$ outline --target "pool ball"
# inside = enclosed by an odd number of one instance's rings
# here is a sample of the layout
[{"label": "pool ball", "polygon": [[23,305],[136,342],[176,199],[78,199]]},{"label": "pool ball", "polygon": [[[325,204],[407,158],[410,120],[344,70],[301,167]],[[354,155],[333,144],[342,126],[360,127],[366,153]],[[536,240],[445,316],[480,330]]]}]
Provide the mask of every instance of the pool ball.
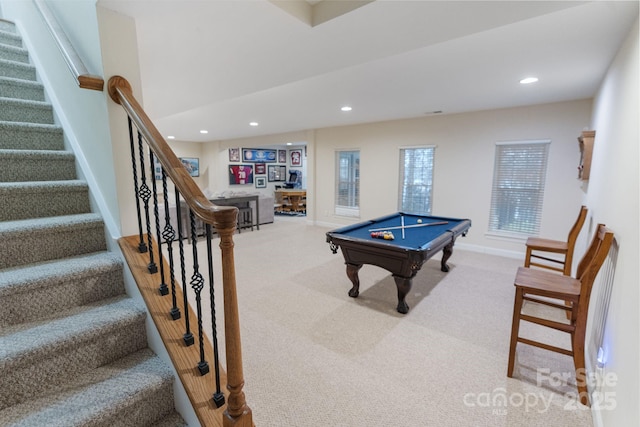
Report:
[{"label": "pool ball", "polygon": [[418,219],[417,222],[419,224],[423,223],[422,222],[422,219]]}]

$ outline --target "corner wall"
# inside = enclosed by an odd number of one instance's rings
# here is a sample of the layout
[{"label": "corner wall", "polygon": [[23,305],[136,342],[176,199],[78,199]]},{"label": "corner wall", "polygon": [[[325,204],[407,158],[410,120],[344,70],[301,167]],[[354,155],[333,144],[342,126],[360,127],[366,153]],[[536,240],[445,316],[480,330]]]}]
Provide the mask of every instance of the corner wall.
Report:
[{"label": "corner wall", "polygon": [[605,223],[615,234],[619,249],[611,298],[605,329],[604,343],[605,371],[606,379],[602,392],[607,399],[601,409],[594,408],[595,426],[640,426],[639,405],[640,397],[639,304],[640,298],[638,261],[640,257],[639,223],[640,219],[639,200],[640,196],[639,147],[640,142],[639,121],[639,43],[638,20],[635,25],[620,48],[605,77],[594,102],[592,127],[596,132],[590,181],[587,190],[586,202],[591,210],[592,224]]}]

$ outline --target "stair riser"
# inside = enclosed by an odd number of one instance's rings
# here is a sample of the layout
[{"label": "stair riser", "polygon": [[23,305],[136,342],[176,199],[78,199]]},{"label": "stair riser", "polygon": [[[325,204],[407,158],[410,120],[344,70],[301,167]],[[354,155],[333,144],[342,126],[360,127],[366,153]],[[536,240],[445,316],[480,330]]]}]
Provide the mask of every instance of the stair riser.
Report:
[{"label": "stair riser", "polygon": [[0,182],[25,182],[23,181],[71,180],[76,178],[75,158],[71,157],[60,157],[62,156],[48,157],[44,156],[36,158],[32,156],[19,157],[13,156],[4,156],[0,152]]},{"label": "stair riser", "polygon": [[37,81],[36,73],[36,69],[32,66],[28,64],[21,63],[13,61],[0,61],[0,75],[7,77],[25,80]]},{"label": "stair riser", "polygon": [[4,308],[0,312],[0,327],[6,327],[17,324],[35,321],[47,316],[78,306],[90,304],[108,298],[124,294],[123,272],[121,264],[113,264],[108,268],[98,269],[92,268],[80,273],[74,272],[65,276],[44,277],[28,286],[18,286],[10,292],[0,298],[0,306]]},{"label": "stair riser", "polygon": [[20,62],[28,64],[29,63],[29,59],[27,51],[21,48],[10,46],[0,45],[0,59],[7,59],[5,60]]},{"label": "stair riser", "polygon": [[105,325],[98,334],[93,334],[89,336],[79,336],[72,342],[59,343],[58,349],[49,349],[38,357],[34,356],[18,364],[8,363],[7,369],[0,372],[3,379],[4,387],[0,389],[0,410],[56,389],[60,383],[66,382],[70,373],[78,375],[112,362],[129,354],[147,347],[144,314],[140,314],[133,322],[124,322],[116,327]]},{"label": "stair riser", "polygon": [[42,85],[26,84],[22,84],[18,82],[4,80],[0,80],[0,97],[19,99],[37,101],[45,101],[44,92]]},{"label": "stair riser", "polygon": [[20,233],[5,233],[2,239],[3,243],[0,247],[0,268],[6,268],[25,265],[33,263],[97,252],[106,250],[105,236],[103,223],[97,222],[92,224],[83,224],[79,226],[70,225],[51,228],[42,228],[34,230],[26,230]]},{"label": "stair riser", "polygon": [[0,196],[3,202],[0,206],[0,221],[9,221],[32,218],[41,218],[53,216],[69,215],[90,212],[90,205],[89,200],[88,189],[85,185],[85,188],[79,187],[68,188],[62,187],[57,187],[53,188],[45,187],[37,190],[21,191],[20,187],[9,191],[3,191],[0,187]]},{"label": "stair riser", "polygon": [[38,103],[18,102],[6,101],[8,102],[0,102],[0,120],[4,121],[15,122],[37,123],[44,124],[54,124],[53,110],[50,105]]},{"label": "stair riser", "polygon": [[61,128],[47,127],[46,128],[25,126],[15,123],[6,123],[0,126],[0,149],[40,150],[64,150],[64,138]]}]

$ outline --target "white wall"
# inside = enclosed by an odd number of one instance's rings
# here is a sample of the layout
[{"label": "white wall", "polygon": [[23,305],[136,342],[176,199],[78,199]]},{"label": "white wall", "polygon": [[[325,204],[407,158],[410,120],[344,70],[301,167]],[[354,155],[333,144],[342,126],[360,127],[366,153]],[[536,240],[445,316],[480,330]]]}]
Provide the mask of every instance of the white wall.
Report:
[{"label": "white wall", "polygon": [[[132,87],[133,92],[139,102],[143,103],[140,86],[136,28],[133,19],[104,8],[97,7],[104,76],[107,84],[110,77],[117,75],[125,77]],[[109,98],[107,105],[108,109],[108,124],[112,135],[110,148],[113,160],[109,165],[115,173],[115,183],[114,187],[117,193],[119,213],[122,220],[120,224],[122,235],[126,236],[138,234],[134,193],[127,121],[127,117],[122,107],[114,102]]]},{"label": "white wall", "polygon": [[[399,147],[435,144],[434,194],[433,215],[471,218],[472,229],[465,239],[460,239],[457,244],[471,249],[513,256],[523,254],[523,240],[500,239],[486,235],[489,216],[495,144],[499,141],[551,139],[543,215],[540,234],[550,238],[565,239],[583,201],[584,195],[581,182],[577,178],[579,155],[577,138],[590,123],[591,100],[576,101],[507,109],[439,116],[320,129],[306,133],[307,149],[307,183],[308,219],[318,224],[336,226],[373,218],[398,211]],[[360,206],[361,218],[355,219],[334,216],[334,203],[335,150],[359,148],[361,159]],[[226,149],[233,146],[251,146],[259,143],[259,138],[236,141],[225,141],[212,148],[209,159],[214,160],[219,154],[217,168],[224,170],[227,162]],[[283,140],[287,136],[273,135],[272,140]]]},{"label": "white wall", "polygon": [[605,331],[603,350],[606,358],[605,373],[615,375],[616,381],[605,381],[603,392],[609,393],[616,405],[616,410],[604,409],[595,415],[602,418],[595,425],[614,426],[640,426],[639,404],[640,398],[639,305],[640,298],[639,285],[639,224],[640,220],[639,201],[640,186],[639,151],[640,134],[639,129],[639,43],[638,20],[613,61],[594,101],[592,126],[596,133],[591,173],[586,198],[593,224],[605,223],[615,234],[619,247],[615,276]]}]

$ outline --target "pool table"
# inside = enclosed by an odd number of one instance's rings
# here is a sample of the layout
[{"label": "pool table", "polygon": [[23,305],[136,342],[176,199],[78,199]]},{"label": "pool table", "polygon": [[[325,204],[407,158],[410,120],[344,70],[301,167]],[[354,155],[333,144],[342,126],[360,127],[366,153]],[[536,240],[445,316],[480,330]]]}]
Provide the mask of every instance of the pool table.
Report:
[{"label": "pool table", "polygon": [[[333,253],[336,254],[339,246],[345,259],[347,277],[351,280],[353,287],[349,290],[348,295],[355,298],[359,295],[359,283],[358,272],[363,264],[375,265],[392,272],[397,288],[398,300],[397,311],[403,314],[408,313],[409,307],[404,300],[411,288],[412,280],[424,263],[442,249],[441,270],[445,272],[450,271],[447,262],[451,255],[456,238],[461,235],[465,236],[471,226],[471,220],[453,218],[421,215],[398,212],[383,217],[336,229],[326,233],[326,239]],[[376,237],[372,237],[372,233],[389,230],[393,235],[393,240]]]}]

